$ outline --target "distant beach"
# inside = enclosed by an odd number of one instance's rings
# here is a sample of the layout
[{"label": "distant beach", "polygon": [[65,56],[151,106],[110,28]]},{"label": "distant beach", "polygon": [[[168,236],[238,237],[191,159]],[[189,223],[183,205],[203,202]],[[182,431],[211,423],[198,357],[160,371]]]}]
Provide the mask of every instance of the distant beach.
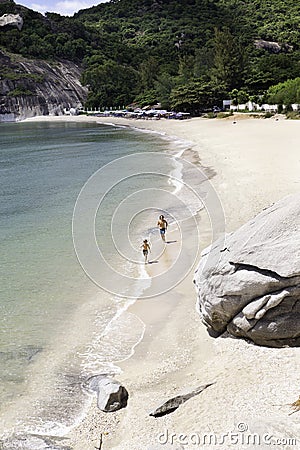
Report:
[{"label": "distant beach", "polygon": [[[113,414],[104,414],[97,409],[95,398],[87,416],[62,441],[75,450],[86,450],[98,447],[101,434],[103,438],[102,450],[153,450],[175,448],[241,449],[270,448],[266,435],[277,441],[276,449],[296,449],[300,438],[299,414],[290,415],[289,405],[299,397],[299,377],[300,349],[294,348],[273,349],[255,346],[241,340],[222,337],[215,339],[208,335],[196,311],[196,295],[193,285],[193,270],[180,284],[160,296],[137,302],[127,311],[142,320],[147,325],[143,339],[136,347],[132,357],[118,364],[123,371],[117,377],[129,391],[128,407]],[[300,141],[300,122],[286,120],[281,116],[268,119],[256,119],[237,115],[226,119],[213,119],[193,118],[180,121],[166,120],[132,120],[108,117],[40,117],[29,120],[95,121],[106,124],[113,124],[161,133],[172,139],[191,143],[181,157],[200,165],[209,176],[210,181],[222,204],[226,221],[225,232],[233,231],[274,202],[287,195],[299,191],[300,175],[299,145]],[[211,382],[216,383],[199,395],[191,399],[171,414],[157,419],[149,416],[150,412],[169,398]],[[202,211],[196,216],[203,248],[210,243],[209,222],[207,215]],[[176,245],[170,246],[163,261],[164,269],[168,271],[176,257]],[[155,277],[158,265],[152,264],[145,269],[150,277]],[[170,229],[168,240],[180,241],[175,229]],[[193,248],[192,239],[187,231],[186,252]],[[203,441],[204,435],[212,436],[211,446]],[[230,433],[238,433],[238,442],[230,440]],[[289,439],[297,439],[297,445],[287,443]],[[187,230],[193,231],[193,223],[187,223]],[[255,435],[259,436],[260,443],[252,441]],[[241,441],[241,436],[249,441],[249,445]]]}]

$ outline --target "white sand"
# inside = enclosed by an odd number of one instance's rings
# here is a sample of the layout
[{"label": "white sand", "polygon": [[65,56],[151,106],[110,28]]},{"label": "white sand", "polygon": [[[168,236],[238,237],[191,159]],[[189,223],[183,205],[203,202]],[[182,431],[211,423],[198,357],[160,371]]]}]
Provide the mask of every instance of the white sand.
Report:
[{"label": "white sand", "polygon": [[[294,449],[300,448],[300,412],[289,416],[290,410],[289,404],[296,400],[300,394],[298,373],[300,358],[300,349],[270,349],[251,345],[241,340],[209,337],[195,310],[196,297],[190,273],[180,285],[158,298],[136,303],[129,312],[137,314],[147,325],[144,339],[136,348],[133,358],[120,364],[123,371],[118,378],[128,389],[130,396],[127,408],[113,414],[102,414],[96,407],[96,400],[86,419],[67,436],[66,443],[76,450],[87,450],[97,447],[101,433],[104,433],[102,449],[127,450],[188,449]],[[203,166],[214,169],[216,173],[211,180],[222,202],[226,219],[226,231],[233,231],[270,204],[284,196],[299,190],[300,175],[300,122],[270,119],[246,119],[241,116],[235,116],[235,124],[232,118],[223,120],[191,119],[183,121],[138,121],[110,118],[59,118],[55,120],[94,120],[104,123],[120,123],[161,132],[190,142],[194,151],[198,152]],[[160,418],[149,417],[149,412],[171,397],[211,381],[217,382],[199,395],[191,399],[171,414]],[[165,261],[166,266],[171,263],[176,247],[169,251],[169,260]],[[212,436],[204,441],[205,433]],[[200,226],[207,226],[200,219]]]}]

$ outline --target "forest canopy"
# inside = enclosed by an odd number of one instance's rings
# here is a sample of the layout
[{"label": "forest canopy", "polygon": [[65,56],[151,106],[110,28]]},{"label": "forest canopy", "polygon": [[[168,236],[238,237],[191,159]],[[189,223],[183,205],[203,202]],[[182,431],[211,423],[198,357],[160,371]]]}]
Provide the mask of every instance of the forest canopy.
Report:
[{"label": "forest canopy", "polygon": [[[0,3],[0,15],[7,13],[20,13],[24,20],[23,31],[8,27],[0,32],[0,46],[2,50],[21,55],[27,58],[40,58],[50,60],[69,59],[83,66],[82,83],[89,87],[87,107],[115,107],[133,105],[143,106],[160,102],[163,108],[186,111],[196,114],[215,105],[221,105],[223,98],[228,98],[231,92],[240,92],[240,96],[260,98],[267,93],[270,99],[277,98],[284,83],[299,83],[300,65],[300,3],[293,0],[113,0],[78,12],[72,18],[49,12],[43,15],[9,1]],[[296,101],[298,91],[289,87],[289,102]]]}]

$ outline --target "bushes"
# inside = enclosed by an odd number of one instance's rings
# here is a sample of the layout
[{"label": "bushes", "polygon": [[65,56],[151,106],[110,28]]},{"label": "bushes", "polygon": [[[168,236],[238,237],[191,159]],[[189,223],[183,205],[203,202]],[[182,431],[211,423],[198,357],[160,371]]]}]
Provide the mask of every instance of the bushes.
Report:
[{"label": "bushes", "polygon": [[268,111],[264,114],[264,118],[266,119],[270,118],[274,116],[274,113]]},{"label": "bushes", "polygon": [[34,95],[32,94],[34,93],[30,90],[25,88],[25,87],[19,86],[21,87],[16,88],[8,93],[7,95],[11,97],[28,96]]},{"label": "bushes", "polygon": [[217,118],[220,119],[226,118],[232,116],[233,114],[233,112],[231,111],[229,112],[220,112],[217,114]]},{"label": "bushes", "polygon": [[298,111],[291,111],[286,114],[286,118],[292,120],[300,120],[300,112]]},{"label": "bushes", "polygon": [[290,79],[282,83],[277,84],[269,88],[265,96],[267,101],[272,104],[281,104],[290,105],[294,103],[300,103],[300,77],[294,79]]}]

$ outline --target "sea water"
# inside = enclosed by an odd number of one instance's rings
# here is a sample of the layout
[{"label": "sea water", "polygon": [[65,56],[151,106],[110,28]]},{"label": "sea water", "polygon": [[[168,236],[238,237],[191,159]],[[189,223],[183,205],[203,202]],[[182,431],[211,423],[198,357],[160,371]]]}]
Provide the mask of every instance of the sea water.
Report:
[{"label": "sea water", "polygon": [[[117,374],[119,370],[117,362],[130,357],[144,333],[144,323],[126,310],[152,283],[144,267],[140,247],[143,238],[155,239],[157,217],[169,206],[168,220],[172,221],[181,206],[169,200],[168,194],[180,191],[181,165],[175,158],[148,158],[154,154],[176,155],[186,147],[186,143],[172,143],[157,134],[142,133],[132,129],[92,123],[52,122],[24,122],[20,123],[0,124],[0,228],[1,232],[0,337],[0,434],[4,436],[13,432],[62,435],[82,417],[89,400],[82,387],[89,377],[101,373]],[[76,205],[88,210],[88,202],[83,195],[97,175],[97,183],[90,197],[97,197],[97,207],[94,213],[94,236],[84,236],[85,220],[88,228],[89,221],[83,214],[76,223]],[[86,250],[87,255],[95,243],[106,267],[87,267],[80,253]],[[105,284],[105,270],[111,270],[113,283]],[[165,206],[160,205],[165,192]],[[147,165],[151,166],[151,172],[147,173]],[[145,154],[145,165],[141,156]]]}]

